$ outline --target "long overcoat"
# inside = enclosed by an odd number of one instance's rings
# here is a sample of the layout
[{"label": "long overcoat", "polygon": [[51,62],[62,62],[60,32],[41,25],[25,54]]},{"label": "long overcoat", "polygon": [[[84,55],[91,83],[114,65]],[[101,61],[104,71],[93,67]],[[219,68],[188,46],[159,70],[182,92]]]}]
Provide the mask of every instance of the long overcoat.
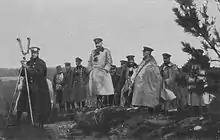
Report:
[{"label": "long overcoat", "polygon": [[153,56],[151,56],[147,59],[144,59],[138,67],[134,74],[132,76],[131,80],[134,85],[133,90],[133,92],[132,105],[137,106],[141,106],[154,107],[158,105],[159,105],[159,98],[164,96],[165,92],[164,86],[163,85],[163,81],[160,72],[159,67],[156,62]]},{"label": "long overcoat", "polygon": [[76,66],[78,67],[74,68],[73,73],[73,93],[71,98],[73,99],[71,100],[78,101],[84,101],[86,98],[88,94],[87,91],[88,93],[88,87],[89,75],[87,69],[83,66]]},{"label": "long overcoat", "polygon": [[114,90],[112,80],[110,73],[110,69],[112,64],[112,58],[110,50],[109,50],[106,48],[102,48],[102,50],[97,49],[93,50],[89,58],[88,65],[88,70],[90,71],[89,82],[89,88],[90,94],[91,96],[96,95],[112,95],[114,94]]},{"label": "long overcoat", "polygon": [[66,102],[70,102],[72,98],[71,98],[74,93],[73,92],[73,69],[75,68],[71,68],[71,69],[65,71],[64,74],[64,86],[63,91],[64,89],[63,94],[63,101]]},{"label": "long overcoat", "polygon": [[[49,114],[50,108],[51,110],[50,96],[49,89],[46,78],[47,74],[47,69],[46,64],[42,59],[38,58],[34,59],[30,59],[27,63],[28,66],[27,71],[28,82],[30,91],[30,95],[31,103],[32,108],[35,119],[39,119],[42,121],[46,121],[47,118]],[[24,79],[23,83],[24,82],[19,100],[18,101],[17,111],[29,112],[29,104],[28,99],[27,84],[25,78]],[[21,76],[23,76],[25,77],[25,71],[23,67],[21,74]]]}]

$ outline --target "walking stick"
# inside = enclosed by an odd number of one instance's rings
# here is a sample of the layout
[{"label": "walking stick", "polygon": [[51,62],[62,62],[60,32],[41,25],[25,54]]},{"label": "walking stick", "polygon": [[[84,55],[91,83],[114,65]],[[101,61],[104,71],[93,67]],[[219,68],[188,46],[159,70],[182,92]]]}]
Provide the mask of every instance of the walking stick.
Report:
[{"label": "walking stick", "polygon": [[[21,74],[21,70],[20,69],[18,78],[16,84],[16,85],[12,99],[12,101],[10,105],[9,111],[7,117],[5,126],[7,129],[8,125],[8,122],[13,110],[17,107],[17,102],[20,97],[20,93],[17,97],[18,98],[15,98],[16,92],[17,94],[18,86],[18,85],[20,81]],[[15,105],[13,108],[14,103],[15,101]]]}]

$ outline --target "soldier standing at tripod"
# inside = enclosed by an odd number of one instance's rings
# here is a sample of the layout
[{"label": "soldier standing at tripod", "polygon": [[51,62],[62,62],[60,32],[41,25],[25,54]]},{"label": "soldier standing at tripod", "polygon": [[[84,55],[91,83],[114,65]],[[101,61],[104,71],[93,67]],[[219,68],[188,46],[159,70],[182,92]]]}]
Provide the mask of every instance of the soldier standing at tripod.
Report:
[{"label": "soldier standing at tripod", "polygon": [[[22,70],[21,75],[25,77],[25,68],[27,71],[27,76],[30,93],[31,106],[32,108],[34,121],[37,126],[42,128],[48,117],[51,106],[50,102],[50,98],[48,85],[46,79],[47,73],[47,69],[46,64],[43,60],[39,58],[39,52],[40,48],[36,47],[32,47],[31,49],[30,47],[31,53],[31,57],[29,61],[25,61],[25,60],[21,61],[22,66]],[[25,79],[24,82],[21,93],[18,103],[17,110],[17,117],[18,121],[20,121],[22,113],[24,112],[28,112],[30,117],[29,101],[28,100],[28,93]]]}]

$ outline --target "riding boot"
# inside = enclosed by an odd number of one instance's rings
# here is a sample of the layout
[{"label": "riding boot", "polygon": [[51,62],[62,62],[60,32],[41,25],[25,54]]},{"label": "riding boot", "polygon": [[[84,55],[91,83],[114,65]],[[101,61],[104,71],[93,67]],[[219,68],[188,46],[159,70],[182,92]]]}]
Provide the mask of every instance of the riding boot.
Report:
[{"label": "riding boot", "polygon": [[101,102],[102,98],[101,95],[97,95],[97,108],[101,108],[102,104],[102,100]]}]

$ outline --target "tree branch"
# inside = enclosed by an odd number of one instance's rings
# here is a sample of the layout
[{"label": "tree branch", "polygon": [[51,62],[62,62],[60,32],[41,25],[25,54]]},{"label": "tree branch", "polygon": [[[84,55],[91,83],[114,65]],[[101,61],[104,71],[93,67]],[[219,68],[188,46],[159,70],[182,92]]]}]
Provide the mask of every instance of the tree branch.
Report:
[{"label": "tree branch", "polygon": [[220,0],[215,0],[215,3],[216,1],[218,11],[220,12]]},{"label": "tree branch", "polygon": [[213,49],[220,59],[220,54],[218,50],[217,50],[215,46],[212,45],[210,40],[206,38],[203,34],[201,34],[201,38],[202,36],[204,40],[208,43],[211,48],[212,49]]}]

